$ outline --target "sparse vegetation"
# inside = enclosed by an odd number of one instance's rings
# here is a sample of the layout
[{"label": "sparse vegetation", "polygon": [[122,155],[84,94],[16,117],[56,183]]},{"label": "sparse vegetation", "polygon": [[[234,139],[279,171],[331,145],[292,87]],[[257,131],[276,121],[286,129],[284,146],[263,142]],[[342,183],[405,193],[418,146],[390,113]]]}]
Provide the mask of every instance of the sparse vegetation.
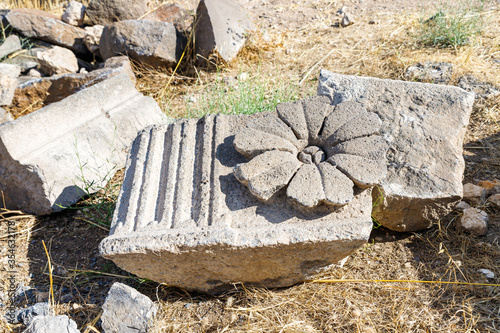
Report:
[{"label": "sparse vegetation", "polygon": [[441,4],[441,8],[433,15],[428,19],[421,18],[419,22],[419,28],[416,35],[418,42],[426,46],[435,47],[455,47],[465,45],[470,43],[472,38],[479,34],[483,30],[485,22],[482,13],[484,4],[484,0],[464,1],[457,4]]}]

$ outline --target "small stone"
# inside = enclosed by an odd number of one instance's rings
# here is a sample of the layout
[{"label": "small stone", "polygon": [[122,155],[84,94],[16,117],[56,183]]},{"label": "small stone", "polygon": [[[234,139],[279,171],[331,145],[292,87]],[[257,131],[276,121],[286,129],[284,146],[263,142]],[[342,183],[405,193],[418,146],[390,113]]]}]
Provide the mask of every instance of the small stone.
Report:
[{"label": "small stone", "polygon": [[50,49],[42,51],[37,52],[37,59],[40,65],[40,70],[44,72],[50,76],[52,75],[72,73],[76,73],[79,69],[78,65],[78,61],[76,57],[72,51],[68,49],[59,46],[55,46]]},{"label": "small stone", "polygon": [[74,26],[83,26],[83,24],[85,13],[86,8],[82,3],[74,1],[70,1],[69,3],[65,5],[65,9],[63,15],[62,13],[61,20],[64,22]]},{"label": "small stone", "polygon": [[486,202],[490,204],[496,208],[500,208],[500,194],[494,194],[488,198]]},{"label": "small stone", "polygon": [[469,183],[468,183],[463,186],[463,200],[470,204],[474,206],[482,205],[485,201],[487,193],[487,191],[485,188]]},{"label": "small stone", "polygon": [[342,18],[340,25],[343,27],[347,27],[353,24],[354,24],[354,22],[352,18],[352,15],[346,13]]},{"label": "small stone", "polygon": [[85,32],[84,42],[89,51],[96,55],[100,55],[99,49],[99,45],[101,37],[103,32],[104,26],[102,25],[93,25],[95,26],[86,27],[84,28]]},{"label": "small stone", "polygon": [[244,72],[242,74],[241,72],[238,76],[238,80],[242,81],[246,81],[249,77],[249,74]]},{"label": "small stone", "polygon": [[17,51],[22,49],[21,43],[19,37],[16,35],[9,35],[4,41],[1,45],[0,48],[0,58],[3,58]]},{"label": "small stone", "polygon": [[15,315],[15,323],[21,323],[27,326],[30,324],[34,317],[39,316],[44,316],[49,314],[50,310],[49,303],[45,302],[41,302],[27,308],[23,309],[17,311]]},{"label": "small stone", "polygon": [[125,333],[129,333],[146,332],[151,324],[154,317],[157,311],[156,305],[146,296],[140,293],[135,289],[121,283],[116,282],[111,287],[104,303],[102,307],[103,313],[101,318],[103,331],[105,333],[112,333],[116,332]]},{"label": "small stone", "polygon": [[362,313],[361,312],[359,309],[355,308],[351,311],[352,316],[356,318],[360,317]]},{"label": "small stone", "polygon": [[478,236],[481,236],[486,234],[488,226],[489,217],[487,213],[481,210],[474,208],[469,208],[464,210],[462,216],[458,222],[458,229],[465,231]]},{"label": "small stone", "polygon": [[35,317],[24,332],[25,333],[80,333],[75,322],[66,315],[62,315],[54,316],[45,315]]},{"label": "small stone", "polygon": [[500,94],[500,89],[492,84],[487,82],[482,82],[478,80],[478,79],[471,75],[467,75],[459,78],[458,86],[464,90],[473,92],[476,94],[476,98],[482,98],[486,99]]},{"label": "small stone", "polygon": [[494,279],[495,277],[495,275],[491,270],[482,268],[477,271],[485,275],[486,277],[486,278],[490,279]]},{"label": "small stone", "polygon": [[433,83],[440,84],[448,84],[451,79],[453,66],[451,63],[441,62],[425,62],[423,63],[418,63],[409,67],[406,71],[404,75],[405,79],[411,81],[416,81]]},{"label": "small stone", "polygon": [[43,75],[40,71],[34,68],[33,68],[28,71],[27,76],[29,76],[33,78],[41,78]]},{"label": "small stone", "polygon": [[468,203],[464,201],[460,201],[457,205],[455,209],[463,211],[466,209],[471,208],[471,207]]},{"label": "small stone", "polygon": [[0,106],[7,106],[11,104],[17,84],[18,84],[18,78],[20,74],[21,70],[19,66],[8,64],[0,63]]}]

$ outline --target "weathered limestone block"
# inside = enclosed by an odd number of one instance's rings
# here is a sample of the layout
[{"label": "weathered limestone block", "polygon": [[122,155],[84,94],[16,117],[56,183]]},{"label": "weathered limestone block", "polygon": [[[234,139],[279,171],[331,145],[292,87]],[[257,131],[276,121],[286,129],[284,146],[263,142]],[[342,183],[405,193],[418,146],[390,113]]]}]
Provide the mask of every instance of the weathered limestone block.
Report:
[{"label": "weathered limestone block", "polygon": [[74,51],[78,54],[88,54],[89,52],[83,42],[85,33],[82,28],[76,27],[63,22],[57,16],[41,10],[31,9],[12,9],[5,17],[11,27],[16,31],[27,37],[39,39],[51,43],[68,48]]},{"label": "weathered limestone block", "polygon": [[11,104],[18,82],[18,78],[22,69],[16,65],[0,63],[0,106],[7,106]]},{"label": "weathered limestone block", "polygon": [[462,179],[464,168],[462,152],[463,141],[475,96],[457,87],[342,75],[323,70],[320,74],[318,94],[328,96],[334,105],[347,101],[355,101],[378,115],[382,121],[381,134],[390,147],[387,154],[388,164],[388,176],[374,190],[374,216],[381,224],[390,229],[400,231],[412,231],[427,228],[452,210],[462,197]]},{"label": "weathered limestone block", "polygon": [[197,10],[197,23],[195,27],[196,53],[208,58],[214,50],[221,56],[224,61],[228,62],[235,58],[238,53],[245,43],[247,38],[246,35],[253,27],[244,10],[238,3],[232,0],[200,0]]},{"label": "weathered limestone block", "polygon": [[[123,184],[112,223],[110,235],[99,244],[101,254],[129,272],[155,281],[206,292],[215,293],[231,288],[234,282],[271,287],[287,286],[306,279],[319,269],[341,260],[367,241],[372,228],[371,214],[372,206],[371,189],[363,189],[354,185],[353,181],[326,159],[331,155],[321,157],[318,153],[326,147],[306,148],[324,143],[319,131],[326,117],[343,108],[334,108],[317,98],[306,102],[286,103],[273,112],[248,116],[211,115],[200,119],[181,120],[169,125],[155,126],[142,131],[133,144],[127,162]],[[266,143],[258,139],[259,135],[273,136],[285,149],[258,146]],[[310,171],[319,177],[316,183],[306,183]],[[254,132],[255,141],[244,142],[246,134]],[[251,186],[262,188],[266,195],[255,194]],[[344,147],[350,154],[355,154],[360,145],[354,144],[358,148]],[[307,191],[312,189],[319,193],[307,197]],[[297,128],[302,130],[304,140],[297,135]],[[340,184],[328,182],[336,177]],[[344,131],[332,128],[333,133]],[[337,198],[338,189],[344,192]],[[295,182],[290,176],[301,178]],[[321,178],[322,173],[332,177]],[[296,126],[288,126],[294,121]]]},{"label": "weathered limestone block", "polygon": [[153,124],[165,122],[166,118],[152,98],[145,97],[136,90],[133,83],[127,75],[119,75],[76,93],[60,102],[54,103],[28,115],[0,125],[0,189],[4,194],[7,207],[22,210],[28,213],[43,215],[58,211],[73,204],[85,194],[82,189],[86,187],[82,179],[98,188],[106,183],[106,175],[115,168],[124,165],[127,150],[139,130]]},{"label": "weathered limestone block", "polygon": [[71,50],[58,46],[54,46],[54,47],[40,51],[36,53],[37,59],[40,65],[40,70],[50,76],[55,75],[71,73],[75,73],[79,70],[78,62],[77,58]]}]

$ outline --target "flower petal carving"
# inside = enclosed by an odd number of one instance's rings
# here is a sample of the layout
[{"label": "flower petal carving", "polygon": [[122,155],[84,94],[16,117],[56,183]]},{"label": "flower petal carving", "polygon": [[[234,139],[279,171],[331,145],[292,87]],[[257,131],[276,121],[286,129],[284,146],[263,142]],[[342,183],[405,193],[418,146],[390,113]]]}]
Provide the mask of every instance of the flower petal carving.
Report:
[{"label": "flower petal carving", "polygon": [[387,173],[387,166],[385,160],[372,160],[362,156],[343,154],[337,154],[330,157],[328,161],[349,177],[355,184],[361,188],[366,188],[380,183]]},{"label": "flower petal carving", "polygon": [[278,105],[276,109],[279,117],[283,121],[292,129],[298,139],[307,140],[309,135],[305,116],[303,110],[303,105],[301,100],[297,102],[289,103],[282,103]]},{"label": "flower petal carving", "polygon": [[246,157],[250,159],[265,152],[276,150],[287,152],[293,154],[297,154],[297,147],[287,140],[281,137],[251,128],[243,128],[235,137],[233,144],[237,151]]},{"label": "flower petal carving", "polygon": [[276,115],[271,114],[255,120],[246,125],[247,127],[255,129],[259,131],[274,135],[282,138],[287,140],[299,149],[303,148],[299,143],[294,133],[291,128],[287,125]]},{"label": "flower petal carving", "polygon": [[235,177],[242,183],[247,186],[252,194],[265,201],[269,199],[278,191],[287,185],[297,170],[301,167],[302,163],[297,159],[295,154],[277,150],[273,150],[262,153],[251,160],[247,163],[239,164],[235,167],[234,172]]},{"label": "flower petal carving", "polygon": [[287,189],[287,196],[293,200],[306,207],[314,207],[316,206],[325,199],[325,194],[323,188],[321,175],[316,165],[312,164],[304,164],[297,172],[290,182]]},{"label": "flower petal carving", "polygon": [[325,162],[318,165],[318,168],[321,174],[322,184],[325,195],[324,203],[335,206],[342,206],[347,204],[354,198],[354,192],[353,190],[354,184],[349,178],[328,162]]}]

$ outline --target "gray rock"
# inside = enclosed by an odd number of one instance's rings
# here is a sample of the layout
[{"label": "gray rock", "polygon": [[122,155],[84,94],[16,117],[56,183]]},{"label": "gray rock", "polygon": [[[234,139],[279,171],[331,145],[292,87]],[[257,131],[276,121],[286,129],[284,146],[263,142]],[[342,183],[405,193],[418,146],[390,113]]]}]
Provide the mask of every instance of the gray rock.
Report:
[{"label": "gray rock", "polygon": [[30,324],[24,332],[25,333],[80,333],[75,322],[66,315],[51,316],[47,315],[48,316],[38,316],[33,319]]},{"label": "gray rock", "polygon": [[466,209],[467,209],[471,207],[468,203],[464,201],[460,201],[456,206],[455,209],[463,211]]},{"label": "gray rock", "polygon": [[11,36],[7,37],[0,47],[0,58],[3,58],[13,53],[22,49],[21,43],[19,37],[16,35],[9,35]]},{"label": "gray rock", "polygon": [[13,121],[14,119],[11,114],[11,113],[0,107],[0,123],[8,122],[9,121]]},{"label": "gray rock", "polygon": [[124,333],[146,333],[151,325],[157,311],[157,306],[146,296],[140,293],[135,289],[121,283],[115,282],[110,289],[102,308],[103,312],[101,317],[102,323],[102,328],[104,333],[113,333],[117,332]]},{"label": "gray rock", "polygon": [[346,27],[351,25],[355,23],[354,22],[353,18],[351,14],[344,13],[344,14],[341,20],[340,24],[342,27]]},{"label": "gray rock", "polygon": [[482,204],[485,202],[487,194],[487,190],[485,188],[469,183],[468,183],[463,186],[463,200],[470,204],[474,206],[477,206]]},{"label": "gray rock", "polygon": [[494,194],[489,197],[488,196],[487,203],[492,205],[494,207],[498,209],[500,208],[500,194],[496,193],[498,194]]},{"label": "gray rock", "polygon": [[488,226],[489,217],[487,213],[483,211],[476,208],[468,208],[463,211],[463,215],[458,221],[457,229],[465,231],[477,236],[481,236],[486,234]]},{"label": "gray rock", "polygon": [[60,19],[64,22],[74,26],[83,26],[83,22],[84,20],[86,7],[82,3],[74,1],[71,1],[65,5],[64,11]]},{"label": "gray rock", "polygon": [[84,28],[85,32],[84,42],[86,46],[93,54],[98,55],[100,56],[100,52],[99,47],[100,41],[104,28],[104,26],[100,25],[93,25],[95,26],[86,27]]},{"label": "gray rock", "polygon": [[50,314],[50,308],[49,303],[45,302],[37,303],[27,308],[19,310],[15,313],[15,320],[13,324],[17,323],[21,323],[27,326],[31,323],[36,316],[45,316]]},{"label": "gray rock", "polygon": [[189,28],[193,20],[191,15],[184,9],[177,4],[165,4],[158,7],[153,11],[149,13],[142,18],[149,20],[164,22],[172,23],[178,30],[182,32],[186,32]]},{"label": "gray rock", "polygon": [[471,75],[467,75],[460,78],[458,84],[459,87],[467,91],[476,93],[476,98],[481,98],[486,99],[500,94],[500,89],[492,84],[487,82],[482,82],[478,80],[478,79]]},{"label": "gray rock", "polygon": [[121,57],[114,57],[109,59],[104,63],[102,68],[86,73],[80,73],[56,75],[50,77],[36,78],[29,78],[19,83],[15,91],[14,97],[12,101],[12,108],[21,111],[26,109],[34,103],[41,101],[46,105],[59,101],[81,90],[120,74],[125,74],[130,77],[133,82],[135,82],[135,77],[129,61],[127,57],[123,56]]},{"label": "gray rock", "polygon": [[29,70],[38,68],[39,63],[35,60],[37,51],[45,50],[42,48],[35,47],[28,50],[24,50],[20,52],[15,56],[7,59],[2,62],[4,64],[9,64],[16,65],[20,67],[22,73],[26,73],[30,71]]},{"label": "gray rock", "polygon": [[462,144],[474,101],[474,95],[456,87],[342,75],[322,70],[319,79],[318,94],[328,96],[334,105],[348,101],[358,102],[368,111],[376,113],[382,121],[380,133],[390,148],[387,153],[388,165],[388,175],[374,190],[376,205],[372,214],[381,224],[390,229],[400,231],[412,231],[427,228],[455,208],[462,196],[462,179],[464,168],[464,162],[462,154]]},{"label": "gray rock", "polygon": [[167,120],[152,98],[144,96],[135,90],[134,84],[127,75],[122,74],[104,81],[74,94],[59,102],[54,103],[14,121],[0,124],[0,188],[5,196],[7,207],[21,210],[27,213],[43,215],[58,211],[73,204],[85,194],[84,188],[92,185],[90,190],[96,191],[107,182],[106,176],[115,168],[124,165],[127,148],[139,130],[149,125]]},{"label": "gray rock", "polygon": [[40,70],[50,76],[54,75],[70,73],[75,73],[79,70],[78,62],[77,58],[71,50],[57,46],[52,47],[36,53],[37,60],[40,65]]},{"label": "gray rock", "polygon": [[426,62],[422,63],[418,63],[409,67],[406,71],[404,75],[405,79],[411,81],[416,81],[433,83],[440,84],[448,84],[451,79],[453,69],[453,65],[451,63],[441,62]]},{"label": "gray rock", "polygon": [[143,15],[148,11],[148,0],[91,0],[86,10],[86,14],[94,24],[104,25],[109,25],[117,21],[132,20],[137,19]]},{"label": "gray rock", "polygon": [[21,69],[18,66],[9,64],[0,63],[0,106],[7,106],[11,104],[18,81],[18,77],[20,74]]},{"label": "gray rock", "polygon": [[177,33],[177,31],[173,25],[169,23],[146,20],[129,20],[115,23],[105,27],[102,34],[99,46],[101,55],[105,59],[118,55],[126,55],[135,60],[141,62],[154,66],[169,66],[174,64],[180,59],[185,43],[185,39]]},{"label": "gray rock", "polygon": [[247,39],[246,35],[253,27],[246,15],[244,9],[236,2],[232,0],[200,0],[197,10],[197,23],[195,27],[196,53],[206,58],[210,56],[212,52],[216,51],[223,60],[228,62],[235,58],[238,53],[244,45]]},{"label": "gray rock", "polygon": [[[113,219],[110,234],[99,246],[100,253],[122,268],[139,276],[180,287],[212,293],[218,293],[233,287],[233,283],[271,287],[287,286],[306,279],[319,270],[344,258],[366,242],[372,229],[371,212],[372,202],[370,189],[353,193],[332,193],[329,183],[323,189],[327,200],[339,201],[343,207],[322,204],[310,209],[296,206],[288,197],[283,187],[265,202],[252,194],[250,189],[236,179],[238,173],[253,172],[241,179],[256,179],[257,186],[278,187],[285,183],[286,172],[293,175],[292,169],[302,164],[295,155],[285,151],[274,150],[261,153],[249,161],[235,149],[236,134],[248,128],[247,124],[263,124],[258,120],[278,116],[278,111],[266,114],[242,115],[234,116],[212,115],[199,119],[180,120],[169,125],[155,126],[142,131],[132,146],[127,162],[123,184]],[[267,165],[275,165],[277,172],[273,175],[272,167],[267,174],[260,174],[244,166],[259,160],[263,160],[259,167],[265,169]],[[319,169],[330,180],[329,174],[337,175],[341,181],[352,182],[331,165],[330,169]],[[272,153],[273,158],[266,158],[266,153]],[[350,200],[348,206],[343,202],[346,198]],[[273,184],[266,183],[267,175]]]},{"label": "gray rock", "polygon": [[30,9],[13,9],[6,16],[9,25],[16,31],[27,37],[39,39],[47,42],[71,49],[78,54],[83,55],[90,53],[82,41],[85,35],[83,28],[76,27],[63,22],[56,16],[40,10]]}]

